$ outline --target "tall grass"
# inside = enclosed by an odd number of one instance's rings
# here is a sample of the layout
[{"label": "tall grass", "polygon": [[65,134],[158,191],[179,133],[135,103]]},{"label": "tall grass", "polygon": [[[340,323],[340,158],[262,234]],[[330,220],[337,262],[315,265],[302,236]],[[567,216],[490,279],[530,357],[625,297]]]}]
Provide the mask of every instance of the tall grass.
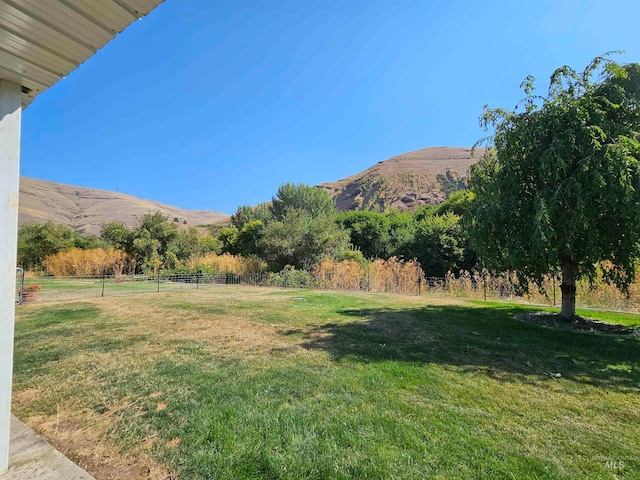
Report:
[{"label": "tall grass", "polygon": [[387,260],[377,259],[371,262],[358,263],[354,260],[344,260],[340,262],[336,262],[330,259],[326,259],[319,264],[313,272],[319,287],[325,289],[352,290],[364,290],[381,293],[400,293],[417,294],[424,275],[419,263],[414,260],[406,261],[393,257]]},{"label": "tall grass", "polygon": [[232,273],[238,275],[261,273],[268,267],[264,261],[256,257],[245,257],[237,255],[232,255],[227,253],[220,255],[214,253],[210,253],[206,255],[192,259],[188,264],[188,268],[193,271],[200,270],[216,273],[222,272],[225,273]]},{"label": "tall grass", "polygon": [[128,272],[132,272],[134,265],[133,260],[124,251],[115,249],[111,247],[105,250],[101,248],[85,249],[73,248],[67,251],[62,251],[46,257],[43,261],[43,267],[45,272],[50,275],[59,276],[78,276],[99,275],[105,273],[118,276]]}]

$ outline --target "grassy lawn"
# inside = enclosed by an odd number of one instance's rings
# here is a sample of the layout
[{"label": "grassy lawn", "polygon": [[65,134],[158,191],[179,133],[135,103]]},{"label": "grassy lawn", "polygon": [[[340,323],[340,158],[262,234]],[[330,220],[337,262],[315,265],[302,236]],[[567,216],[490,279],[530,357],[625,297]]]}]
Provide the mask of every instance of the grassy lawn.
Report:
[{"label": "grassy lawn", "polygon": [[[25,279],[24,285],[39,284],[42,290],[38,293],[38,302],[65,301],[69,300],[102,297],[102,279],[58,278],[39,277]],[[107,278],[104,287],[104,297],[115,295],[138,293],[148,293],[157,292],[158,286],[155,281],[116,281],[112,278]],[[162,281],[160,287],[161,291],[187,289],[196,289],[195,285],[183,283]]]},{"label": "grassy lawn", "polygon": [[[98,478],[167,478],[168,473],[183,479],[293,479],[554,478],[640,478],[640,337],[612,337],[538,327],[515,320],[514,315],[532,307],[434,298],[227,287],[21,306],[17,308],[14,379],[14,412]],[[589,316],[640,327],[640,316],[589,311]]]}]

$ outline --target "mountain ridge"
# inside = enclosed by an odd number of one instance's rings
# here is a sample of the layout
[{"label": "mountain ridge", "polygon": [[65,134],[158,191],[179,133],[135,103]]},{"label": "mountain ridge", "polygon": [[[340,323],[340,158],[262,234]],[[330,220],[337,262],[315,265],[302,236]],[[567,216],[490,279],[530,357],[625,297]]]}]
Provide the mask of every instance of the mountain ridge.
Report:
[{"label": "mountain ridge", "polygon": [[[474,158],[471,154],[472,149],[467,147],[429,147],[404,153],[376,163],[367,169],[338,181],[322,183],[316,186],[325,190],[335,199],[338,210],[371,210],[382,211],[392,209],[411,210],[421,205],[440,204],[452,193],[467,186],[469,167],[483,155],[485,149],[478,149]],[[179,224],[196,225],[221,225],[228,224],[230,216],[220,212],[204,210],[188,210],[118,192],[70,185],[26,177],[20,177],[19,224],[54,222],[65,224],[83,233],[99,234],[102,224],[112,221],[119,221],[130,227],[137,225],[139,217],[145,213],[159,211],[171,220],[177,219]]]},{"label": "mountain ridge", "polygon": [[409,210],[421,205],[430,205],[442,203],[450,193],[467,187],[470,166],[481,158],[486,149],[477,149],[472,157],[472,147],[427,147],[398,155],[378,162],[372,166],[356,174],[334,182],[326,182],[317,186],[328,192],[335,200],[338,210],[371,210],[382,211],[390,209]]},{"label": "mountain ridge", "polygon": [[20,177],[19,209],[19,224],[45,223],[49,221],[65,224],[83,233],[99,234],[101,225],[110,221],[119,221],[130,227],[138,224],[138,218],[145,213],[159,211],[171,220],[178,219],[179,224],[195,225],[214,224],[226,222],[230,216],[220,212],[203,210],[187,210],[161,203],[157,201],[144,199],[127,194],[105,190],[70,185],[27,177]]}]

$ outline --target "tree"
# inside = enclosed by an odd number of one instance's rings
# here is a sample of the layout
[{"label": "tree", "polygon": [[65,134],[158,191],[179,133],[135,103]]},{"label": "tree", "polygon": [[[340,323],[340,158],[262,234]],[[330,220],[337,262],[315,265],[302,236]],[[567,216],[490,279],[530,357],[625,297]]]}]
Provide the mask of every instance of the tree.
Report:
[{"label": "tree", "polygon": [[449,272],[457,272],[462,269],[469,269],[468,256],[469,249],[459,216],[452,213],[447,213],[443,215],[434,215],[420,220],[417,225],[414,243],[411,252],[411,256],[416,258],[427,276],[443,277]]},{"label": "tree", "polygon": [[365,258],[381,258],[386,259],[393,255],[394,251],[391,236],[391,223],[388,215],[379,212],[367,211],[345,211],[338,214],[338,221],[342,226],[348,230],[351,243],[360,250]]},{"label": "tree", "polygon": [[83,248],[94,248],[102,245],[94,236],[85,238],[78,232],[66,225],[49,222],[43,224],[21,225],[18,231],[18,264],[22,266],[26,269],[39,268],[44,258],[62,251],[68,250],[74,247]]},{"label": "tree", "polygon": [[245,205],[239,206],[234,214],[230,217],[230,224],[240,230],[244,227],[244,225],[250,222],[258,220],[264,223],[268,223],[272,218],[272,214],[268,204],[266,203],[262,203],[253,207]]},{"label": "tree", "polygon": [[113,221],[106,223],[101,226],[100,237],[116,249],[130,251],[132,242],[132,233],[124,223],[116,221]]},{"label": "tree", "polygon": [[265,258],[270,261],[272,265],[282,268],[288,265],[301,269],[309,269],[326,257],[335,258],[349,249],[348,234],[336,222],[333,216],[325,215],[314,217],[306,210],[292,208],[287,210],[281,221],[273,221],[264,227],[259,245],[264,251]]},{"label": "tree", "polygon": [[411,212],[403,212],[395,211],[385,212],[363,211],[346,211],[338,214],[337,221],[349,231],[351,243],[362,252],[365,258],[378,258],[387,259],[393,256],[407,256],[414,239],[415,231],[415,224],[414,217]]},{"label": "tree", "polygon": [[176,224],[168,221],[168,216],[163,215],[159,210],[155,212],[143,214],[139,221],[139,225],[133,230],[132,235],[133,240],[130,253],[135,260],[137,265],[142,267],[143,271],[148,272],[152,271],[156,272],[161,264],[165,268],[171,269],[177,266],[178,258],[177,254],[180,246],[178,242],[179,234],[179,230]]},{"label": "tree", "polygon": [[286,183],[280,186],[275,197],[272,198],[271,211],[276,220],[282,220],[287,212],[292,209],[304,210],[310,214],[314,218],[326,215],[333,215],[336,211],[335,204],[326,191],[319,188],[301,184]]},{"label": "tree", "polygon": [[247,257],[253,255],[261,256],[262,252],[260,245],[260,241],[264,226],[263,222],[259,220],[253,220],[244,224],[240,229],[236,226],[226,227],[221,230],[219,237],[222,247],[223,252],[235,255],[241,255]]},{"label": "tree", "polygon": [[470,187],[476,196],[471,206],[470,233],[481,260],[491,269],[513,269],[523,281],[530,280],[540,285],[544,276],[550,272],[562,272],[562,318],[575,317],[576,280],[586,278],[593,282],[600,268],[605,279],[625,290],[634,278],[636,263],[639,257],[640,215],[640,64],[622,66],[604,57],[597,57],[580,73],[567,66],[558,69],[551,75],[548,97],[542,98],[534,95],[534,78],[528,76],[521,86],[526,95],[522,103],[524,109],[512,111],[486,108],[480,122],[486,127],[495,129],[488,146],[492,147],[471,170]]}]

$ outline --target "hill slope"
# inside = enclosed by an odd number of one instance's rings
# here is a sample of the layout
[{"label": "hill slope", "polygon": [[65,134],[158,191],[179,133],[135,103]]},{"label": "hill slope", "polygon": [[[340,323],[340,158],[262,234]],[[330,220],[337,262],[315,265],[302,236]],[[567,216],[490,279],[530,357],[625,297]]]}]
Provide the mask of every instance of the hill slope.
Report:
[{"label": "hill slope", "polygon": [[188,225],[212,224],[226,221],[229,217],[221,212],[185,210],[154,201],[141,199],[133,196],[116,192],[73,186],[24,177],[20,177],[19,224],[44,223],[50,221],[68,225],[81,232],[99,234],[101,224],[111,221],[119,221],[129,226],[135,225],[138,217],[145,213],[159,211],[168,216],[171,221],[176,217],[181,225],[186,220]]},{"label": "hill slope", "polygon": [[462,188],[466,188],[469,168],[474,163],[483,155],[485,149],[477,149],[474,158],[471,158],[471,149],[455,147],[430,147],[402,154],[380,162],[356,175],[334,182],[321,184],[317,186],[324,189],[335,199],[339,210],[371,210],[382,211],[394,208],[403,210],[412,209],[421,205],[438,204],[444,201],[450,193]]}]

